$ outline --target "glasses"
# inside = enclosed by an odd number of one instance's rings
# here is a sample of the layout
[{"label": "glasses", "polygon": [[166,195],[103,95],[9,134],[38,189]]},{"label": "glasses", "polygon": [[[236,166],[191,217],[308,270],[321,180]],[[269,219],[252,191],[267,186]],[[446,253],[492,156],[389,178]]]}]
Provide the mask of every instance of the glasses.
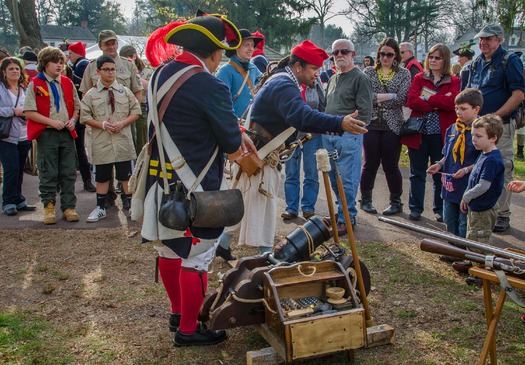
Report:
[{"label": "glasses", "polygon": [[428,60],[432,61],[433,60],[439,61],[443,60],[443,57],[437,56],[428,56]]},{"label": "glasses", "polygon": [[340,53],[344,56],[352,52],[351,50],[347,49],[343,49],[339,50],[336,50],[332,51],[332,55],[336,56],[340,55],[338,54]]},{"label": "glasses", "polygon": [[379,52],[379,56],[382,57],[384,57],[391,58],[395,56],[395,53],[391,53]]},{"label": "glasses", "polygon": [[102,68],[99,70],[110,73],[116,72],[116,68]]}]

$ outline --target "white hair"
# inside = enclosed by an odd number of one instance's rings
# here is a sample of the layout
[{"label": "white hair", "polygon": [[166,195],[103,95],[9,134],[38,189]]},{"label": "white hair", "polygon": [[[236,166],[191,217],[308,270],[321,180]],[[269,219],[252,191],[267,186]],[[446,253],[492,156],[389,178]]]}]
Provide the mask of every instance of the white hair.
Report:
[{"label": "white hair", "polygon": [[408,51],[410,51],[413,55],[415,51],[415,49],[414,45],[410,42],[403,42],[399,44],[399,47],[404,46],[406,46]]},{"label": "white hair", "polygon": [[355,51],[355,48],[353,43],[348,39],[339,39],[335,41],[334,41],[332,45],[332,48],[333,50],[337,43],[338,44],[342,43],[346,44],[348,50],[349,49],[351,51]]}]

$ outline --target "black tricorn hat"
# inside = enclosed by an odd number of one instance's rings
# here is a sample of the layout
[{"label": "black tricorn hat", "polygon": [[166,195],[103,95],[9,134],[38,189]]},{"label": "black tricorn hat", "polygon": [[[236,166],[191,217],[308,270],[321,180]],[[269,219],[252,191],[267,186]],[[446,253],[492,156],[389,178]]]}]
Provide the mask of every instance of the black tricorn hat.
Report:
[{"label": "black tricorn hat", "polygon": [[[258,43],[259,43],[265,39],[262,37],[252,35],[252,34],[249,30],[245,29],[240,29],[239,32],[242,38],[241,41],[247,39],[253,39],[254,43],[254,47],[256,47]],[[225,53],[226,56],[231,58],[231,57],[237,53],[233,50],[227,50]]]},{"label": "black tricorn hat", "polygon": [[195,17],[186,22],[182,22],[168,33],[165,38],[165,42],[178,45],[184,48],[197,48],[209,51],[213,51],[217,49],[234,50],[240,46],[242,38],[237,27],[224,16],[219,14],[209,14]]},{"label": "black tricorn hat", "polygon": [[462,47],[453,51],[453,55],[454,54],[458,56],[463,56],[471,58],[475,55],[475,52],[471,49],[466,47]]}]

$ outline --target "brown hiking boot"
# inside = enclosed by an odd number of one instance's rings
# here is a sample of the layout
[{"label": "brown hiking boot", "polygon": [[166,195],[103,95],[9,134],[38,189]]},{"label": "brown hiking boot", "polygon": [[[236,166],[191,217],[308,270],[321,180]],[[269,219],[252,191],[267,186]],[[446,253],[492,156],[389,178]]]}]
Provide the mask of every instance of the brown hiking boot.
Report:
[{"label": "brown hiking boot", "polygon": [[79,217],[75,210],[76,209],[68,208],[63,213],[63,219],[64,219],[69,222],[75,222],[79,221]]},{"label": "brown hiking boot", "polygon": [[55,207],[53,203],[52,202],[48,202],[47,206],[44,207],[44,221],[43,219],[44,224],[56,224],[56,218]]}]

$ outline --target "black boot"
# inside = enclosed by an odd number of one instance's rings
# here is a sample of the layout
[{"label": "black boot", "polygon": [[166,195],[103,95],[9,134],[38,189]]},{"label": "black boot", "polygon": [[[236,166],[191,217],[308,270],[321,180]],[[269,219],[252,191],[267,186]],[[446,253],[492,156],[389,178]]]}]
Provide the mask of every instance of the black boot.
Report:
[{"label": "black boot", "polygon": [[401,194],[391,194],[390,197],[390,205],[387,209],[382,212],[383,215],[394,215],[402,212],[402,208],[403,204],[401,202]]},{"label": "black boot", "polygon": [[91,180],[89,179],[85,180],[84,181],[84,190],[88,191],[89,192],[96,192],[96,187],[93,185]]},{"label": "black boot", "polygon": [[237,259],[237,257],[232,254],[230,248],[226,249],[225,249],[219,245],[217,248],[216,252],[216,256],[218,256],[222,258],[226,261],[232,261]]},{"label": "black boot", "polygon": [[520,159],[524,159],[525,155],[524,157],[524,146],[522,145],[517,145],[517,151],[516,158]]},{"label": "black boot", "polygon": [[377,214],[377,210],[376,209],[372,204],[372,191],[361,191],[361,193],[360,208],[366,212],[372,214]]}]

